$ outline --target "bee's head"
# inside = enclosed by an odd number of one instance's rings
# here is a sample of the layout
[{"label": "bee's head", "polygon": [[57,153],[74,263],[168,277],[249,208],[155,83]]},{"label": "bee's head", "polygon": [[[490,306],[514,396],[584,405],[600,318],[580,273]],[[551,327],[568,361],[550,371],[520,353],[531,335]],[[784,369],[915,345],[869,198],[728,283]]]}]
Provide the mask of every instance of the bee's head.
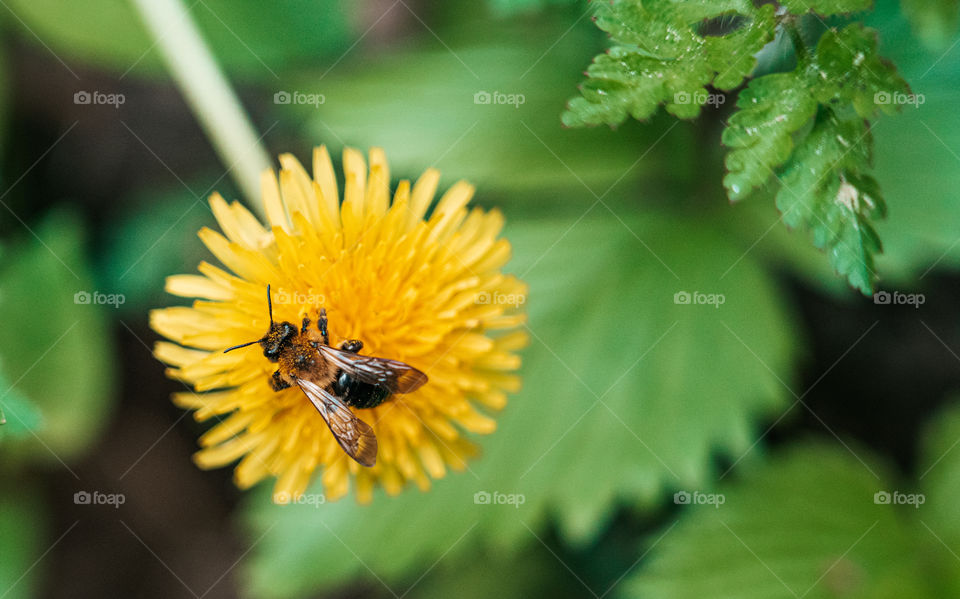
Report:
[{"label": "bee's head", "polygon": [[278,361],[282,348],[297,334],[297,330],[295,326],[288,322],[275,323],[271,322],[270,328],[265,336],[258,341],[263,350],[264,355],[272,362]]},{"label": "bee's head", "polygon": [[272,304],[269,284],[267,290],[268,311],[270,318],[270,326],[267,332],[261,339],[234,346],[224,350],[224,353],[240,348],[259,343],[263,350],[264,356],[273,362],[278,361],[281,352],[283,348],[297,333],[296,327],[292,324],[286,321],[278,323],[274,322],[272,315]]}]

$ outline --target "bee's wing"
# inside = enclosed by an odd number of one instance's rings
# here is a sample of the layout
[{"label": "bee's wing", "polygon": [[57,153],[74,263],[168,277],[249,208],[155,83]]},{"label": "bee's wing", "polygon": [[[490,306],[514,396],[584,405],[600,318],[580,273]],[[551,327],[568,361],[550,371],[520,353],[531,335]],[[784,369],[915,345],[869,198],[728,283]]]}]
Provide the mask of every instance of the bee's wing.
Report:
[{"label": "bee's wing", "polygon": [[427,382],[428,378],[423,372],[409,365],[399,361],[360,355],[333,348],[325,345],[320,345],[319,350],[326,359],[358,381],[383,386],[393,393],[409,393],[415,390]]},{"label": "bee's wing", "polygon": [[317,384],[305,379],[296,379],[300,388],[317,409],[329,427],[336,440],[347,454],[363,466],[371,467],[375,464],[378,451],[378,443],[372,428],[366,423],[356,417],[349,407],[332,394]]}]

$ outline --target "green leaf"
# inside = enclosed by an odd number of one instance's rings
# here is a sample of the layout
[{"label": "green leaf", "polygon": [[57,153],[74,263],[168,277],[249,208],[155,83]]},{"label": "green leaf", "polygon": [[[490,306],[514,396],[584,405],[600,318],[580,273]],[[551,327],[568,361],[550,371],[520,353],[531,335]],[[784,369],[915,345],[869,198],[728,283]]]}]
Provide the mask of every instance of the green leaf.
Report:
[{"label": "green leaf", "polygon": [[[123,206],[106,228],[105,250],[100,260],[99,269],[103,285],[114,292],[124,294],[126,300],[118,311],[125,316],[131,314],[140,319],[146,308],[169,303],[169,294],[164,293],[163,282],[167,276],[183,272],[185,265],[195,265],[207,257],[207,251],[195,233],[203,226],[214,226],[215,222],[205,199],[197,199],[192,193],[178,185],[171,189],[141,193],[122,202]],[[210,185],[198,179],[189,181],[191,189],[202,190]]]},{"label": "green leaf", "polygon": [[5,481],[4,489],[0,496],[0,553],[3,557],[0,561],[0,587],[4,592],[4,599],[26,599],[36,597],[39,591],[38,586],[45,568],[45,564],[38,562],[48,546],[54,540],[45,538],[49,527],[43,508],[42,494],[21,484],[15,485],[9,484]]},{"label": "green leaf", "polygon": [[[812,61],[801,61],[793,72],[767,75],[753,80],[738,101],[739,112],[732,116],[722,141],[732,149],[725,161],[729,171],[723,181],[731,201],[739,200],[767,182],[774,170],[788,161],[778,178],[783,185],[776,197],[786,225],[812,230],[815,247],[827,250],[833,269],[866,295],[872,294],[875,279],[874,254],[881,252],[881,244],[870,220],[884,216],[884,205],[876,181],[864,173],[871,165],[872,140],[867,123],[852,116],[871,118],[879,110],[894,113],[911,90],[892,65],[878,56],[876,31],[855,23],[838,32],[830,28],[821,38]],[[820,106],[820,117],[795,148],[794,139]]]},{"label": "green leaf", "polygon": [[722,135],[722,142],[732,149],[724,161],[729,172],[722,181],[732,202],[745,197],[755,188],[763,185],[773,173],[773,169],[782,165],[790,156],[794,147],[792,135],[806,124],[815,113],[817,105],[816,101],[794,73],[778,73],[755,79],[739,96],[737,106],[740,110],[731,117]]},{"label": "green leaf", "polygon": [[11,387],[8,380],[0,375],[0,385],[5,393],[0,400],[0,441],[24,437],[41,427],[42,419],[41,414],[35,405],[21,393]]},{"label": "green leaf", "polygon": [[[109,338],[108,313],[116,308],[109,305],[95,305],[94,292],[109,295],[113,291],[95,288],[84,258],[84,235],[79,219],[70,213],[54,212],[36,231],[37,238],[24,236],[22,245],[10,247],[0,270],[0,351],[7,376],[17,382],[15,389],[31,399],[43,414],[44,426],[38,433],[39,441],[31,435],[4,449],[5,457],[15,454],[33,461],[66,462],[82,451],[107,423],[106,412],[111,402],[114,385],[112,345]],[[82,303],[88,296],[91,303]]]},{"label": "green leaf", "polygon": [[[559,193],[581,205],[589,194],[583,183],[600,195],[615,181],[627,185],[646,175],[662,176],[664,172],[685,180],[696,166],[672,158],[690,146],[692,131],[679,127],[664,135],[673,122],[665,118],[645,128],[635,123],[616,132],[605,129],[569,130],[557,126],[558,99],[576,83],[578,66],[588,59],[597,31],[587,19],[575,25],[576,16],[548,14],[538,18],[536,29],[498,21],[473,23],[485,33],[481,38],[452,40],[447,50],[428,35],[417,47],[371,61],[358,55],[319,80],[320,74],[307,75],[297,84],[301,90],[325,94],[325,102],[319,110],[309,106],[295,113],[290,106],[278,107],[277,117],[291,118],[289,126],[300,132],[306,122],[311,139],[325,141],[335,155],[342,146],[385,148],[392,171],[398,177],[417,178],[427,164],[435,166],[449,179],[465,178],[490,191],[502,191],[504,200],[528,203]],[[637,149],[655,145],[657,149],[638,162]],[[517,103],[495,103],[494,92],[505,102],[512,97]],[[424,73],[440,84],[426,86]]]},{"label": "green leaf", "polygon": [[[731,90],[739,86],[753,71],[757,64],[756,54],[774,38],[770,33],[775,27],[773,5],[765,5],[753,13],[753,22],[746,26],[741,27],[726,35],[705,37],[704,51],[708,64],[717,74],[712,83],[719,90]],[[742,6],[736,2],[725,3],[735,10]]]},{"label": "green leaf", "polygon": [[[720,489],[724,501],[719,507],[684,505],[679,525],[669,531],[631,581],[623,596],[651,598],[740,597],[746,585],[754,597],[871,598],[953,597],[960,593],[960,567],[955,555],[960,546],[960,528],[956,516],[956,498],[960,490],[960,405],[954,403],[932,418],[924,439],[918,482],[892,480],[864,451],[806,443],[794,447],[767,465]],[[698,577],[683,576],[696,566]],[[771,542],[770,530],[778,531],[776,539]]]},{"label": "green leaf", "polygon": [[648,561],[625,583],[620,596],[649,599],[754,598],[806,597],[810,599],[861,598],[865,599],[922,598],[949,595],[936,592],[919,566],[924,562],[916,553],[920,546],[913,528],[915,508],[874,503],[875,493],[894,490],[878,466],[856,447],[857,457],[840,447],[801,443],[768,464],[745,475],[741,480],[718,489],[724,500],[721,505],[682,505],[679,525],[663,533],[663,538],[652,550]]},{"label": "green leaf", "polygon": [[[627,0],[616,0],[610,4],[598,2],[597,25],[608,32],[617,44],[605,54],[598,55],[588,69],[587,79],[581,88],[582,97],[572,99],[562,118],[567,126],[594,125],[604,123],[613,126],[621,123],[629,116],[641,120],[649,118],[661,104],[665,104],[668,112],[680,118],[693,118],[699,115],[701,106],[712,100],[705,87],[710,84],[724,90],[736,88],[756,65],[755,54],[773,38],[775,26],[773,4],[756,8],[746,1],[676,2],[659,0],[641,3]],[[697,31],[693,24],[712,19],[744,16],[744,22],[736,29],[723,35],[709,36]]]},{"label": "green leaf", "polygon": [[[752,81],[737,101],[739,111],[732,116],[721,140],[731,149],[725,161],[728,172],[723,182],[731,201],[739,201],[767,183],[772,174],[785,185],[776,198],[788,225],[812,229],[815,246],[827,250],[833,269],[868,296],[873,291],[875,254],[880,252],[881,245],[870,221],[884,215],[878,184],[864,172],[870,167],[871,138],[865,124],[847,120],[849,112],[871,119],[879,110],[891,114],[913,95],[892,64],[879,56],[876,31],[855,23],[841,30],[827,29],[811,57],[801,56],[794,71],[762,76]],[[650,117],[661,103],[667,103],[667,111],[683,119],[698,116],[702,104],[709,102],[706,84],[725,90],[739,85],[756,67],[755,55],[769,40],[776,24],[770,3],[759,8],[735,2],[680,3],[616,1],[598,8],[598,23],[618,44],[592,63],[580,97],[571,101],[563,117],[565,125],[620,124],[629,115],[639,120]],[[730,33],[703,37],[690,25],[719,16],[740,15],[740,26]],[[785,3],[794,12],[844,13],[865,9],[869,3],[833,1],[805,5]],[[820,120],[812,130],[804,130],[818,109],[829,117]],[[803,138],[796,150],[794,137]]]},{"label": "green leaf", "polygon": [[851,301],[855,299],[850,297],[850,288],[846,280],[835,275],[831,266],[822,253],[802,236],[779,224],[782,217],[775,204],[775,193],[763,193],[761,202],[739,202],[731,206],[725,219],[721,221],[722,230],[742,241],[744,250],[756,255],[767,267],[777,271],[789,272],[809,287],[827,293],[839,301]]},{"label": "green leaf", "polygon": [[901,0],[901,4],[903,13],[911,23],[916,34],[929,49],[942,52],[948,48],[957,31],[960,14],[960,0]]},{"label": "green leaf", "polygon": [[960,495],[960,413],[960,404],[955,401],[932,418],[924,434],[920,463],[917,471],[927,499],[922,508],[922,520],[931,530],[932,535],[921,535],[929,541],[936,554],[946,558],[953,571],[952,577],[960,589],[960,566],[950,559],[941,542],[954,551],[960,550],[960,521],[957,517],[957,499]]},{"label": "green leaf", "polygon": [[874,254],[881,251],[881,244],[870,220],[884,216],[885,206],[876,181],[863,173],[870,165],[870,133],[862,120],[839,121],[832,114],[824,113],[808,136],[800,144],[787,165],[782,178],[782,186],[776,197],[777,207],[782,211],[784,222],[790,227],[811,231],[815,247],[825,249],[836,272],[846,277],[851,285],[868,295],[872,292],[875,277]]},{"label": "green leaf", "polygon": [[[269,505],[267,493],[250,494],[245,512],[252,539],[271,529],[253,549],[247,567],[248,587],[255,597],[297,597],[373,572],[392,587],[422,575],[422,565],[486,551],[508,554],[537,541],[530,531],[542,533],[547,516],[555,516],[563,541],[577,546],[590,542],[619,505],[657,506],[665,489],[706,484],[712,475],[715,454],[742,455],[756,439],[755,421],[784,409],[786,392],[778,379],[789,380],[795,342],[791,320],[783,310],[783,300],[765,273],[736,245],[701,222],[654,214],[620,220],[599,208],[602,214],[579,217],[511,221],[507,235],[515,247],[512,269],[531,284],[528,300],[532,345],[525,355],[523,391],[508,403],[491,438],[478,438],[483,456],[469,464],[470,471],[449,476],[424,495],[412,489],[393,499],[378,493],[370,506],[356,506],[350,499],[313,508]],[[524,495],[521,506],[474,504],[474,494],[481,491]],[[721,305],[675,303],[677,292],[725,295]]]},{"label": "green leaf", "polygon": [[790,13],[800,15],[812,12],[823,16],[827,16],[857,12],[863,11],[869,9],[872,4],[872,0],[783,0],[780,4],[787,8]]},{"label": "green leaf", "polygon": [[581,0],[488,0],[488,3],[495,13],[501,16],[510,16],[527,13],[532,13],[545,10],[548,7],[568,5],[579,5]]},{"label": "green leaf", "polygon": [[[35,405],[17,389],[7,376],[2,363],[0,363],[0,442],[7,438],[18,438],[26,435],[40,427],[42,419],[39,411]],[[0,257],[3,253],[0,246]]]},{"label": "green leaf", "polygon": [[[287,0],[267,5],[256,0],[205,0],[198,3],[190,3],[190,12],[218,60],[232,75],[247,79],[256,79],[276,84],[277,73],[314,65],[318,57],[339,55],[353,42],[350,14],[354,4],[345,0],[318,2],[311,0]],[[22,23],[21,32],[30,43],[39,43],[38,38],[76,71],[80,61],[106,68],[125,75],[155,75],[164,72],[159,50],[147,32],[133,3],[128,0],[87,0],[83,2],[64,2],[60,0],[10,0],[10,9]],[[17,19],[8,19],[19,26]]]},{"label": "green leaf", "polygon": [[878,55],[876,31],[858,24],[851,24],[839,32],[831,29],[824,33],[817,45],[815,64],[810,67],[809,84],[820,103],[842,107],[851,103],[858,115],[864,118],[871,118],[879,109],[889,114],[896,113],[900,105],[896,98],[909,94],[909,86],[897,73],[896,68]]},{"label": "green leaf", "polygon": [[[878,266],[888,284],[916,286],[918,277],[933,275],[933,269],[954,270],[960,267],[960,246],[957,242],[960,225],[960,205],[957,201],[957,191],[960,187],[960,121],[957,117],[956,81],[960,79],[960,61],[943,56],[943,50],[930,50],[912,33],[910,25],[898,9],[898,2],[879,3],[876,18],[869,23],[883,32],[884,51],[912,84],[916,102],[905,106],[897,118],[884,120],[874,128],[876,176],[888,201],[891,218],[880,223],[877,228],[884,243],[885,252],[878,260]],[[960,41],[960,36],[953,35],[949,43]]]},{"label": "green leaf", "polygon": [[474,555],[462,555],[456,560],[446,557],[431,570],[407,592],[403,595],[414,599],[489,599],[494,596],[500,599],[532,597],[568,598],[581,598],[585,590],[565,568],[550,548],[535,542],[518,551],[484,554],[481,559]]}]

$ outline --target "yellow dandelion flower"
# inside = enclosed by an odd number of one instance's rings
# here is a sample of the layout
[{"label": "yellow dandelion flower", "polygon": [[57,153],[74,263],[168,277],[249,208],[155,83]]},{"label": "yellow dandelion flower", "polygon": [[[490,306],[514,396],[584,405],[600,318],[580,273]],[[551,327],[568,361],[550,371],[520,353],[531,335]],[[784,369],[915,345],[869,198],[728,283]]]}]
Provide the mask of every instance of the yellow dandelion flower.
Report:
[{"label": "yellow dandelion flower", "polygon": [[[233,476],[239,488],[248,488],[269,476],[276,477],[274,497],[295,497],[304,492],[318,468],[329,500],[345,495],[353,478],[357,499],[368,502],[377,483],[396,495],[411,481],[425,490],[449,468],[460,471],[476,449],[463,433],[489,434],[497,423],[487,414],[505,406],[506,394],[519,388],[517,350],[526,344],[521,309],[527,286],[516,278],[499,272],[511,255],[509,242],[498,237],[504,221],[500,212],[466,208],[475,189],[461,180],[446,191],[427,218],[439,180],[439,172],[429,168],[413,186],[401,180],[390,202],[388,167],[383,150],[371,149],[369,173],[363,154],[353,149],[343,151],[344,193],[341,204],[334,169],[324,146],[313,152],[313,179],[292,155],[281,155],[279,178],[270,170],[262,175],[262,196],[269,227],[265,227],[245,208],[214,193],[209,202],[223,233],[204,228],[198,235],[225,269],[202,261],[198,275],[169,276],[165,287],[170,294],[195,299],[191,307],[171,307],[151,312],[151,327],[172,342],[157,342],[154,355],[169,366],[167,375],[192,386],[196,392],[175,393],[173,402],[194,412],[197,420],[217,419],[218,423],[200,438],[195,461],[202,468],[221,467],[239,460]],[[316,322],[322,308],[328,317],[329,345],[336,348],[347,339],[363,341],[362,355],[397,360],[425,372],[429,381],[411,393],[391,395],[384,403],[368,409],[349,408],[375,431],[379,449],[375,466],[366,468],[347,456],[314,406],[296,385],[275,392],[271,382],[277,367],[256,347],[224,353],[223,349],[263,337],[271,323],[265,298],[270,285],[274,320],[300,324],[304,316]]]}]

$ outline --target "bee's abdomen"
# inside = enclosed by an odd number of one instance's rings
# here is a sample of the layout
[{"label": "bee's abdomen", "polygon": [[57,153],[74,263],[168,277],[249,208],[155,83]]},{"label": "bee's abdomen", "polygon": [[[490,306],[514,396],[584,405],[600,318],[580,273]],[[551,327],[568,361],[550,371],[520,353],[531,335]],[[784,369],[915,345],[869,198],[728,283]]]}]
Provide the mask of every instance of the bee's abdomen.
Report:
[{"label": "bee's abdomen", "polygon": [[383,403],[390,395],[389,390],[378,385],[360,382],[353,379],[346,373],[341,370],[336,375],[333,386],[336,394],[344,400],[347,405],[360,409],[373,408]]}]

